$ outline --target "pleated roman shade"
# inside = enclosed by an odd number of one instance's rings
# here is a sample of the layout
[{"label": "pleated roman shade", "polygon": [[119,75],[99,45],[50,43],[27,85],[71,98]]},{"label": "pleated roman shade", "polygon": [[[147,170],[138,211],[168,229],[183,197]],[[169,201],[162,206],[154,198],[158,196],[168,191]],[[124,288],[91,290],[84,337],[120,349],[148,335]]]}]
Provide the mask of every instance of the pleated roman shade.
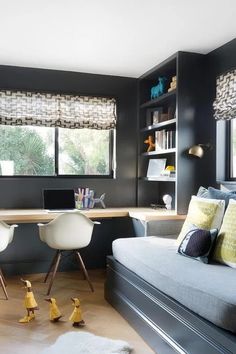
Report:
[{"label": "pleated roman shade", "polygon": [[214,111],[214,115],[215,119],[220,120],[228,120],[236,118],[236,69],[235,69],[221,75],[217,78],[216,85],[216,98],[213,104]]},{"label": "pleated roman shade", "polygon": [[0,92],[0,125],[28,125],[35,126],[58,127],[75,129],[86,128],[106,130],[112,129],[116,127],[116,101],[114,98],[87,96],[66,95],[62,94],[40,93],[4,90]]}]

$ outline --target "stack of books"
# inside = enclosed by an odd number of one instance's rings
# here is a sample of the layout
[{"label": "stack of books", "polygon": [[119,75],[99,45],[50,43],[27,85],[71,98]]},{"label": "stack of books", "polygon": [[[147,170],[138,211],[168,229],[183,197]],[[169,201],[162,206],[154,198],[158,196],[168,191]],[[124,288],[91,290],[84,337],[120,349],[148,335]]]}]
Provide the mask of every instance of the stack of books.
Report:
[{"label": "stack of books", "polygon": [[176,174],[175,170],[168,170],[164,169],[166,170],[162,170],[160,174],[162,177],[166,177],[175,178]]},{"label": "stack of books", "polygon": [[155,132],[155,149],[156,151],[170,149],[175,148],[175,131],[169,130],[161,130]]}]

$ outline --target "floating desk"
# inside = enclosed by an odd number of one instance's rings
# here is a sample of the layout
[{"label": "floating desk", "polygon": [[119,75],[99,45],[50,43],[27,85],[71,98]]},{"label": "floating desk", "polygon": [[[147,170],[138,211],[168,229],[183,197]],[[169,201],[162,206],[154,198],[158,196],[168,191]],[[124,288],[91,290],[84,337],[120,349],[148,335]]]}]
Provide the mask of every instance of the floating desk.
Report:
[{"label": "floating desk", "polygon": [[[155,210],[150,208],[136,208],[128,207],[126,208],[115,208],[97,209],[81,210],[80,212],[88,217],[92,219],[104,219],[108,218],[131,217],[137,219],[141,221],[162,220],[183,220],[187,217],[184,215],[177,215],[175,211],[163,209],[159,209]],[[61,213],[50,213],[42,209],[0,209],[0,220],[10,224],[15,223],[29,223],[48,222],[52,220]]]}]

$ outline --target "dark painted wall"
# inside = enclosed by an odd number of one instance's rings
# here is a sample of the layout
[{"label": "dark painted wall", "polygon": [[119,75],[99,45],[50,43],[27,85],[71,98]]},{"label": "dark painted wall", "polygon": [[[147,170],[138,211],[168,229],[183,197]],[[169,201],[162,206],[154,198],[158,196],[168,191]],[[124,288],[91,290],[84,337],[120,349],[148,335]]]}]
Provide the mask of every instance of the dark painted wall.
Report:
[{"label": "dark painted wall", "polygon": [[117,100],[118,106],[117,139],[117,168],[116,179],[100,179],[66,178],[57,177],[45,178],[8,178],[2,177],[0,180],[0,207],[5,208],[31,208],[42,207],[42,199],[41,194],[42,188],[71,188],[75,188],[79,186],[86,186],[94,189],[98,194],[106,192],[106,204],[111,207],[116,206],[134,206],[136,202],[136,126],[137,79],[109,76],[50,70],[0,66],[0,89],[13,89],[61,93],[114,96]]},{"label": "dark painted wall", "polygon": [[[80,178],[45,177],[25,178],[10,178],[4,177],[0,178],[0,208],[42,208],[41,188],[75,188],[81,186],[93,188],[98,194],[106,193],[105,203],[108,207],[135,206],[136,202],[136,124],[137,79],[128,78],[50,70],[0,66],[0,89],[14,89],[45,92],[110,96],[116,97],[118,106],[117,139],[117,170],[115,179],[92,178],[88,179]],[[45,271],[52,254],[51,250],[39,240],[37,226],[32,224],[25,225],[21,224],[16,231],[13,242],[5,252],[1,254],[1,262],[7,272],[14,273]],[[111,243],[114,237],[129,234],[129,223],[125,220],[103,220],[101,226],[95,228],[91,245],[83,253],[85,257],[85,263],[90,267],[100,267],[105,265],[105,255],[111,253]]]}]

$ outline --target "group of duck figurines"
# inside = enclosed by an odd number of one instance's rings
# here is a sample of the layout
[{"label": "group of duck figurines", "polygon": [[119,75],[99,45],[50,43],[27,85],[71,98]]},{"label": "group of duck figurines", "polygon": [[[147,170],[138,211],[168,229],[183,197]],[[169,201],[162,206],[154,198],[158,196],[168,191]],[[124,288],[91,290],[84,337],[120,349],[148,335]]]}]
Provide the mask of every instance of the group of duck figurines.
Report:
[{"label": "group of duck figurines", "polygon": [[[20,323],[28,323],[34,319],[35,319],[35,310],[40,310],[34,296],[32,289],[31,281],[20,279],[24,284],[24,288],[26,288],[26,294],[24,300],[24,306],[26,309],[27,313],[24,317],[19,320]],[[85,326],[85,322],[82,318],[82,315],[80,307],[80,300],[77,298],[71,298],[74,309],[69,319],[73,324],[74,327],[81,327]],[[63,315],[61,313],[57,305],[55,298],[48,298],[44,299],[49,303],[49,315],[50,321],[54,322],[58,322]]]}]

